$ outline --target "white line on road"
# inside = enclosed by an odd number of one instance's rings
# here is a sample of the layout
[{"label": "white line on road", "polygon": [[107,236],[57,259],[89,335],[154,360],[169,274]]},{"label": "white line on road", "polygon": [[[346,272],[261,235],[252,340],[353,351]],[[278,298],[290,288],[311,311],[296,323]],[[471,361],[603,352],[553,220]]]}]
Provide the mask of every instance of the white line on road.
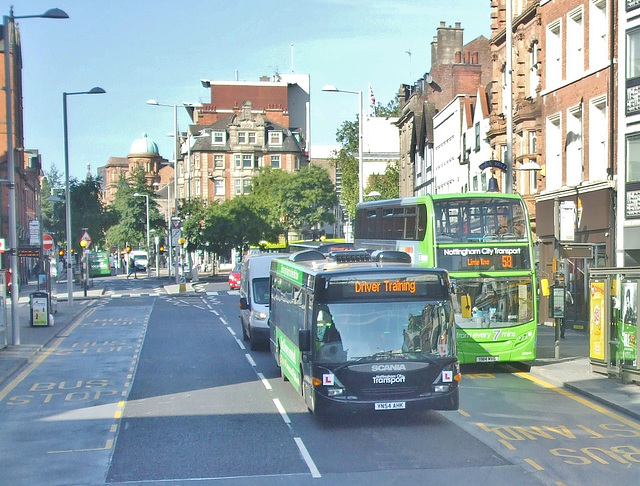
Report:
[{"label": "white line on road", "polygon": [[228,324],[226,320],[224,318],[220,317],[220,319],[223,324],[223,325],[228,326]]},{"label": "white line on road", "polygon": [[278,398],[274,398],[273,401],[278,411],[286,424],[290,424],[291,422],[284,408]]},{"label": "white line on road", "polygon": [[262,373],[258,372],[257,374],[264,386],[267,390],[272,390],[272,388],[269,382],[264,376]]},{"label": "white line on road", "polygon": [[232,336],[236,336],[236,334],[233,329],[229,326],[227,326],[227,330],[231,333]]},{"label": "white line on road", "polygon": [[307,465],[311,473],[313,478],[318,478],[322,477],[314,462],[309,453],[302,440],[298,437],[294,437],[294,440],[299,449],[301,454]]},{"label": "white line on road", "polygon": [[241,350],[245,350],[246,349],[244,345],[241,340],[236,337],[235,339],[237,343]]},{"label": "white line on road", "polygon": [[245,356],[247,360],[253,368],[257,366],[255,362],[252,358],[250,354],[245,354]]}]

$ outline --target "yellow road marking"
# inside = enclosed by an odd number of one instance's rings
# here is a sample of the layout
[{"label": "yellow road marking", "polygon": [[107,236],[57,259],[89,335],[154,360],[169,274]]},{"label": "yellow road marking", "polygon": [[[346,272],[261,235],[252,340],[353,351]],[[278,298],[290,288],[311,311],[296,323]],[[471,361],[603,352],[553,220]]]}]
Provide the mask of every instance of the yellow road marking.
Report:
[{"label": "yellow road marking", "polygon": [[526,462],[534,468],[539,471],[541,471],[545,470],[544,467],[541,466],[534,461],[530,459],[524,459],[525,463]]},{"label": "yellow road marking", "polygon": [[46,452],[49,454],[72,453],[79,452],[92,452],[97,451],[108,450],[112,448],[114,443],[113,439],[108,439],[106,442],[104,447],[98,448],[77,449],[65,450],[56,450]]},{"label": "yellow road marking", "polygon": [[24,370],[15,378],[7,384],[7,386],[0,391],[0,402],[2,402],[7,396],[10,393],[35,369],[50,355],[51,355],[85,318],[96,309],[89,309],[84,316],[81,316],[67,331],[64,336],[57,338],[50,347],[49,347],[39,356]]},{"label": "yellow road marking", "polygon": [[516,376],[527,379],[543,387],[551,390],[577,402],[595,411],[627,425],[637,430],[640,430],[640,424],[605,408],[589,400],[564,389],[553,385],[538,378],[523,372],[515,373]]}]

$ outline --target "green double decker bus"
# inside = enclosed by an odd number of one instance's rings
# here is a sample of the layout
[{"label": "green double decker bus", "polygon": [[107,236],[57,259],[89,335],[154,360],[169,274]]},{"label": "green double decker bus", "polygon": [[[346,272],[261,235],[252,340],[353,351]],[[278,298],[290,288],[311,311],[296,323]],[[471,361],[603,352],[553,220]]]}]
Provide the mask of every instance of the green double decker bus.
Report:
[{"label": "green double decker bus", "polygon": [[456,351],[456,337],[450,281],[446,271],[439,269],[423,269],[396,260],[409,261],[408,255],[395,252],[344,251],[326,255],[316,250],[308,250],[273,260],[271,266],[270,329],[270,347],[284,379],[289,381],[304,398],[310,411],[318,413],[334,410],[379,412],[383,411],[427,409],[456,410],[459,404],[459,381],[461,377]]},{"label": "green double decker bus", "polygon": [[408,198],[359,203],[357,207],[355,226],[355,248],[404,251],[410,254],[416,266],[445,268],[458,290],[456,309],[470,311],[456,313],[459,363],[530,361],[535,359],[538,317],[534,249],[527,208],[521,196],[516,194],[478,193],[428,195]]}]

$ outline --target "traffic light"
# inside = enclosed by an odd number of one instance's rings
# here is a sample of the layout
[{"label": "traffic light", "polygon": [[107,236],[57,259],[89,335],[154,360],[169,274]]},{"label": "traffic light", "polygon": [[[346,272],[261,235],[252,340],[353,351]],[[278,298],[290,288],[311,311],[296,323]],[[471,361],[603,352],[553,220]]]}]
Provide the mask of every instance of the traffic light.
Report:
[{"label": "traffic light", "polygon": [[64,257],[65,253],[64,249],[59,249],[58,254],[60,257]]},{"label": "traffic light", "polygon": [[130,253],[132,249],[131,246],[127,245],[126,248],[126,252],[129,253]]},{"label": "traffic light", "polygon": [[164,245],[160,245],[159,247],[159,251],[162,252],[166,251],[165,250],[165,249]]}]

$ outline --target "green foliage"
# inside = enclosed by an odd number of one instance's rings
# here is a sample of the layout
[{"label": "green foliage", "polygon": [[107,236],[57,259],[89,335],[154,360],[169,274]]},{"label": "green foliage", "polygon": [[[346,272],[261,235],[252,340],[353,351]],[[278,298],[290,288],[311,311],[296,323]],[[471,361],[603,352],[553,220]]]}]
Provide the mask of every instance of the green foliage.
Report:
[{"label": "green foliage", "polygon": [[[354,122],[345,120],[336,133],[336,140],[342,147],[334,153],[333,162],[341,174],[341,190],[340,201],[345,208],[349,217],[353,221],[355,217],[356,206],[359,198],[359,163],[358,159],[359,119]],[[399,197],[399,174],[397,164],[392,167],[387,167],[384,175],[376,175],[368,181],[364,181],[364,195],[375,190],[381,193],[383,198]],[[398,116],[400,108],[397,94],[396,97],[385,106],[376,107],[376,117]]]},{"label": "green foliage", "polygon": [[400,110],[398,95],[396,94],[393,100],[392,100],[385,106],[377,106],[374,114],[378,117],[394,117],[399,116]]},{"label": "green foliage", "polygon": [[164,234],[167,224],[159,212],[156,200],[157,196],[153,190],[148,187],[145,173],[142,167],[137,167],[132,172],[128,181],[123,175],[118,182],[113,204],[110,208],[109,220],[113,223],[106,232],[106,238],[110,247],[117,247],[122,248],[128,244],[140,248],[146,248],[146,198],[141,196],[134,196],[134,194],[149,195],[149,216],[150,236],[155,229],[158,234]]},{"label": "green foliage", "polygon": [[[63,177],[53,165],[47,173],[46,171],[41,183],[41,210],[43,231],[52,235],[56,243],[60,244],[66,241],[65,202],[65,191]],[[51,201],[49,198],[60,199],[60,201]]]},{"label": "green foliage", "polygon": [[341,174],[341,192],[340,199],[342,204],[345,208],[351,220],[355,218],[356,203],[358,203],[359,189],[358,147],[359,127],[358,122],[345,121],[336,134],[336,140],[341,144],[341,148],[335,152],[334,159],[334,164]]},{"label": "green foliage", "polygon": [[259,205],[256,199],[251,196],[237,196],[230,200],[209,206],[206,210],[201,225],[199,238],[203,243],[204,248],[217,254],[226,255],[233,248],[240,248],[245,250],[263,240],[272,241],[277,241],[278,234],[268,220],[268,215],[264,208]]},{"label": "green foliage", "polygon": [[387,165],[384,174],[373,174],[369,179],[370,185],[365,189],[365,194],[375,191],[379,192],[381,196],[377,196],[376,199],[390,199],[399,197],[399,169],[397,161]]},{"label": "green foliage", "polygon": [[306,166],[296,173],[285,172],[279,169],[263,168],[258,176],[254,177],[251,196],[255,201],[257,206],[262,208],[268,215],[267,219],[272,226],[276,234],[283,234],[288,242],[288,231],[309,228],[324,222],[332,223],[334,220],[333,209],[337,202],[334,186],[326,170],[317,166]]}]

